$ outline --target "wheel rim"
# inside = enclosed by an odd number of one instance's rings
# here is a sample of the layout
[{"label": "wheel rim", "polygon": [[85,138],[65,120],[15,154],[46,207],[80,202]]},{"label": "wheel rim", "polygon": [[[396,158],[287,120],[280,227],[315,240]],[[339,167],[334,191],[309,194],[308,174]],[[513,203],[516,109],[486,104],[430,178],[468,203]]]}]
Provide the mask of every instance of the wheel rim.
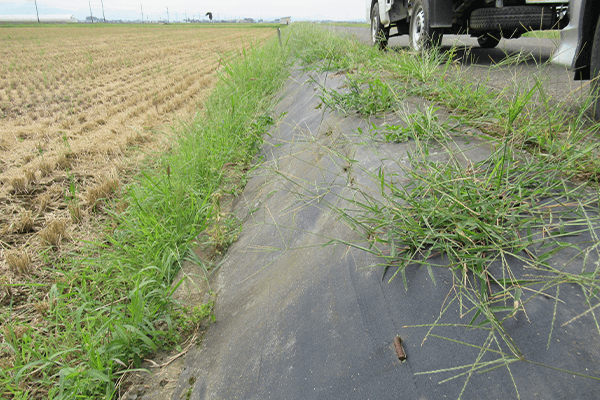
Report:
[{"label": "wheel rim", "polygon": [[413,46],[416,50],[420,50],[424,34],[425,28],[425,14],[423,8],[419,8],[415,14],[414,19],[414,23],[412,26],[412,38]]}]

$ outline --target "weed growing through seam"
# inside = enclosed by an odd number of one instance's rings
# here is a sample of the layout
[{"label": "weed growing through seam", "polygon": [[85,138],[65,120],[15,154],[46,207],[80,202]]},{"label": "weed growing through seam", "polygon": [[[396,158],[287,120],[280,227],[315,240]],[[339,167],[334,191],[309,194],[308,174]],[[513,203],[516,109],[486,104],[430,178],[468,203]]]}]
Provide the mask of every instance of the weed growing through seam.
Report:
[{"label": "weed growing through seam", "polygon": [[415,53],[411,52],[402,52],[391,55],[391,60],[383,61],[391,73],[403,80],[408,80],[413,79],[421,83],[427,83],[437,76],[440,72],[440,66],[444,65],[448,66],[451,63],[453,51],[448,54],[435,51],[430,51],[426,52],[419,52]]},{"label": "weed growing through seam", "polygon": [[367,133],[360,126],[357,130],[359,134],[367,134],[375,140],[383,140],[387,142],[404,143],[412,139],[427,141],[435,141],[442,142],[446,141],[450,138],[449,134],[456,129],[450,121],[455,119],[451,117],[447,120],[442,122],[436,113],[440,108],[430,105],[411,113],[406,106],[401,106],[396,114],[403,122],[397,125],[391,124],[386,124],[378,126],[372,122]]},{"label": "weed growing through seam", "polygon": [[[440,109],[430,104],[411,114],[406,107],[401,107],[398,115],[404,122],[406,126],[402,129],[402,133],[410,137],[418,140],[443,142],[449,139],[449,135],[454,129],[450,122],[452,117],[448,120],[441,122],[436,112]],[[394,135],[386,135],[386,141],[396,141]]]},{"label": "weed growing through seam", "polygon": [[[394,270],[390,280],[401,277],[408,291],[407,268],[426,268],[434,285],[436,281],[435,267],[451,271],[454,284],[438,318],[430,324],[421,325],[429,328],[427,335],[457,342],[457,338],[435,335],[435,328],[439,326],[487,330],[489,334],[485,342],[474,346],[481,350],[474,364],[458,368],[442,369],[426,373],[454,372],[453,378],[466,376],[465,389],[472,373],[485,371],[498,366],[505,366],[510,374],[509,364],[516,361],[529,361],[504,325],[519,313],[527,314],[527,305],[538,296],[546,296],[555,290],[554,307],[561,307],[563,302],[559,294],[560,286],[575,284],[581,288],[589,308],[573,318],[577,319],[593,312],[600,300],[599,264],[600,246],[594,230],[600,225],[598,193],[572,184],[562,171],[565,161],[551,161],[516,153],[505,143],[484,161],[463,166],[460,154],[453,154],[452,145],[444,149],[451,155],[448,161],[432,162],[428,143],[416,139],[414,152],[409,154],[410,167],[398,166],[402,172],[388,177],[382,169],[376,173],[364,172],[380,188],[375,192],[355,186],[339,200],[349,205],[343,208],[332,206],[341,218],[361,236],[362,242],[340,242],[367,251],[382,260],[383,276],[389,268]],[[583,266],[558,266],[549,260],[565,251],[576,251],[571,261],[584,259]],[[440,322],[452,305],[459,307],[461,322]],[[589,236],[589,241],[569,242],[568,238]],[[555,327],[554,319],[549,327],[550,337]]]},{"label": "weed growing through seam", "polygon": [[379,114],[383,112],[392,111],[398,100],[398,96],[390,85],[379,78],[366,79],[349,75],[346,81],[348,92],[339,92],[333,89],[322,88],[321,100],[326,107],[333,110],[338,110],[346,114],[354,110],[359,114],[368,116]]},{"label": "weed growing through seam", "polygon": [[[434,254],[448,257],[450,267],[461,272],[464,278],[468,272],[474,273],[486,287],[490,281],[488,266],[499,257],[498,252],[520,258],[519,253],[537,243],[533,232],[544,228],[556,238],[574,233],[565,229],[571,226],[588,226],[590,221],[584,219],[582,211],[597,208],[597,199],[592,196],[585,198],[580,187],[570,188],[557,166],[544,160],[529,160],[515,155],[507,146],[503,146],[490,159],[466,169],[457,163],[439,164],[410,156],[414,169],[406,171],[409,183],[404,186],[386,185],[389,193],[384,196],[393,205],[386,217],[386,225],[379,225],[375,233],[378,241],[388,246],[389,255],[382,254],[388,261],[388,265],[396,265],[398,269],[392,278],[399,272],[404,277],[405,267],[410,264],[422,265],[431,270],[430,257]],[[535,267],[541,267],[550,254],[530,260],[521,260]],[[561,210],[565,204],[578,204],[578,214],[570,209]]]},{"label": "weed growing through seam", "polygon": [[381,126],[377,126],[374,122],[369,126],[368,133],[360,127],[357,128],[357,131],[360,135],[367,134],[375,140],[380,139],[381,135],[386,142],[391,142],[402,143],[407,142],[415,137],[411,135],[410,130],[406,128],[402,125],[392,125],[386,124]]}]

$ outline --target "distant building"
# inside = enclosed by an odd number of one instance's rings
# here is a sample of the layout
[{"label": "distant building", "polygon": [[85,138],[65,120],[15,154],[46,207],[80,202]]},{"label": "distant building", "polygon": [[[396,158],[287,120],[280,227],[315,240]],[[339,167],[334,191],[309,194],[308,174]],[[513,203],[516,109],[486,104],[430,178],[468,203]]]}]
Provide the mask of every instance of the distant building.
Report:
[{"label": "distant building", "polygon": [[[39,22],[41,23],[77,23],[78,21],[73,15],[67,14],[56,14],[52,15],[39,15]],[[38,23],[38,17],[35,15],[0,15],[0,23]]]},{"label": "distant building", "polygon": [[291,16],[287,16],[289,17],[284,17],[280,18],[280,24],[282,24],[289,25],[291,22]]},{"label": "distant building", "polygon": [[[95,17],[93,17],[93,22],[102,22],[102,19]],[[87,18],[86,16],[86,22],[92,22],[92,17],[88,16]]]}]

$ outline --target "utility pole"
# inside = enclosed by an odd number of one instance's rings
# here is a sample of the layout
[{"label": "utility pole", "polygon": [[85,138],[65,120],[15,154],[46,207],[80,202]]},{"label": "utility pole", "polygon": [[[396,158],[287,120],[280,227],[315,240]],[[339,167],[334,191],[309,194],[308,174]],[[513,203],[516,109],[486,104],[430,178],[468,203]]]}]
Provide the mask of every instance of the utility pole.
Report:
[{"label": "utility pole", "polygon": [[142,23],[144,23],[143,18],[143,8],[141,3],[140,5],[141,9]]},{"label": "utility pole", "polygon": [[101,0],[103,15],[104,22],[106,23],[105,12],[104,14],[103,0]]},{"label": "utility pole", "polygon": [[89,0],[90,14],[92,25],[94,21],[93,20],[93,16],[91,6],[91,0]]},{"label": "utility pole", "polygon": [[40,23],[39,16],[39,14],[37,4],[37,0],[33,0],[35,1],[36,12],[38,23]]},{"label": "utility pole", "polygon": [[167,24],[169,24],[169,15],[168,6],[166,7],[167,11]]},{"label": "utility pole", "polygon": [[188,22],[187,17],[187,10],[185,10],[185,18],[186,24]]}]

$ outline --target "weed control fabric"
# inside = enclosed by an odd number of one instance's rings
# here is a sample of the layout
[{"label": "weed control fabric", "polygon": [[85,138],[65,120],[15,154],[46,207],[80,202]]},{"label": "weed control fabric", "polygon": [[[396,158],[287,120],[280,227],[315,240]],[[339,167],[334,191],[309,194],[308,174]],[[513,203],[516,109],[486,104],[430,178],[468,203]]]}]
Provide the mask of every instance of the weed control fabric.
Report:
[{"label": "weed control fabric", "polygon": [[[238,201],[237,212],[245,224],[237,242],[232,245],[212,286],[217,291],[216,322],[207,333],[201,346],[189,352],[173,398],[206,399],[529,399],[597,398],[600,385],[600,335],[596,316],[597,294],[587,290],[582,280],[596,276],[598,266],[597,243],[598,225],[574,226],[566,222],[557,240],[553,241],[555,231],[531,226],[532,248],[501,255],[487,266],[481,282],[447,254],[427,254],[426,247],[390,282],[401,265],[392,259],[406,249],[384,235],[397,210],[382,200],[392,184],[410,191],[409,170],[418,170],[419,165],[452,165],[475,172],[498,146],[475,135],[455,135],[446,145],[436,144],[423,151],[424,144],[413,138],[403,143],[386,143],[372,136],[358,134],[378,126],[401,124],[396,114],[367,118],[327,111],[322,105],[322,88],[343,91],[344,75],[295,72],[285,89],[277,111],[284,114],[261,150],[259,164]],[[557,194],[555,208],[569,207],[588,216],[588,221],[598,220],[592,209],[563,202]],[[530,260],[550,251],[545,268],[528,268]],[[429,106],[422,100],[405,100],[405,109],[418,111]],[[377,222],[360,223],[367,204],[370,214],[384,216]],[[406,360],[399,360],[398,335]],[[416,163],[414,154],[424,154],[424,164]],[[471,300],[486,298],[485,308]],[[554,276],[576,277],[553,282]],[[476,227],[463,226],[463,230],[475,231]]]}]

